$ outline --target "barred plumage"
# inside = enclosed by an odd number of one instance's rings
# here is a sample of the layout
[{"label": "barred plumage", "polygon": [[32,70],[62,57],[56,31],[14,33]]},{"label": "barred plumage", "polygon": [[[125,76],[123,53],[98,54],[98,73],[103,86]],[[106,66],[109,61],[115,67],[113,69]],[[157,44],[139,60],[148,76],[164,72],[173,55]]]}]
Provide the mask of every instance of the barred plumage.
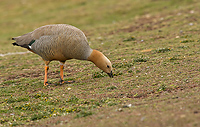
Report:
[{"label": "barred plumage", "polygon": [[[48,68],[48,64],[53,60],[57,60],[63,63],[67,60],[71,59],[75,59],[92,61],[94,64],[105,72],[109,74],[110,77],[112,77],[112,66],[110,61],[101,52],[94,50],[90,48],[86,37],[83,32],[79,29],[73,26],[65,24],[55,24],[53,25],[48,25],[40,27],[29,33],[25,34],[24,35],[12,38],[12,39],[16,41],[12,45],[20,46],[29,50],[41,56],[45,62],[45,63]],[[47,71],[45,69],[45,79],[44,84],[47,85],[47,80],[46,73]],[[63,76],[61,73],[61,81],[63,81]],[[110,67],[109,69],[107,66],[108,64]]]}]

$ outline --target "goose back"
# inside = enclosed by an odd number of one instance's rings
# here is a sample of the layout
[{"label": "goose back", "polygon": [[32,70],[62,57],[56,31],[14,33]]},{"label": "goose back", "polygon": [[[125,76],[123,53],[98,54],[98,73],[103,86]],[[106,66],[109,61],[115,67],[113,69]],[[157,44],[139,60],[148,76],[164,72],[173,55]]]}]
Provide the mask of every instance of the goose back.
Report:
[{"label": "goose back", "polygon": [[49,61],[55,60],[64,61],[70,59],[76,59],[87,60],[93,50],[90,48],[86,37],[83,32],[79,29],[70,25],[62,24],[57,24],[53,25],[48,25],[40,27],[31,32],[15,38],[12,39],[17,41],[14,44],[28,49],[41,56],[44,60]]}]

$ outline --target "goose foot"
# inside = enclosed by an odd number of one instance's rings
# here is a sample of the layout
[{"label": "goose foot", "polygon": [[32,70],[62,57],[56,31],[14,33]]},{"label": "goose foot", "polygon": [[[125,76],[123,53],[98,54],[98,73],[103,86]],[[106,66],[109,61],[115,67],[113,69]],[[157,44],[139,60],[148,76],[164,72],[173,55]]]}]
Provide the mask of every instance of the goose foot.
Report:
[{"label": "goose foot", "polygon": [[56,85],[57,84],[53,84],[46,82],[45,81],[44,86]]},{"label": "goose foot", "polygon": [[60,82],[59,80],[60,84],[61,85],[65,83],[68,84],[76,82],[74,81],[65,81],[60,78]]}]

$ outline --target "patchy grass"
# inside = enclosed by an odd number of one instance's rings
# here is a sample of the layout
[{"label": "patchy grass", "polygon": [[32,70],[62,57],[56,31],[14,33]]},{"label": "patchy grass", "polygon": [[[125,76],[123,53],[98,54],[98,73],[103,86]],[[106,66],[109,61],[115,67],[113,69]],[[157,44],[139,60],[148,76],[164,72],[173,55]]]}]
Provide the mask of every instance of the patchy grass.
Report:
[{"label": "patchy grass", "polygon": [[[0,56],[0,125],[5,126],[109,126],[196,126],[200,126],[199,89],[200,82],[199,77],[200,72],[199,63],[200,59],[199,22],[199,10],[200,3],[196,0],[184,0],[162,1],[147,0],[135,1],[126,0],[124,1],[115,0],[103,1],[89,1],[79,0],[66,2],[61,0],[56,2],[52,1],[47,3],[43,0],[36,0],[31,2],[21,1],[21,2],[10,0],[1,3],[0,14],[1,19],[0,23],[2,27],[0,31],[0,53],[26,52],[26,50],[19,47],[12,47],[10,38],[16,36],[29,32],[38,27],[43,25],[57,23],[65,23],[74,25],[83,30],[87,35],[90,46],[95,49],[102,51],[113,62],[113,68],[114,78],[110,78],[91,63],[86,61],[70,60],[66,62],[64,70],[65,80],[75,80],[75,83],[55,86],[43,86],[44,70],[44,63],[38,55],[30,53],[12,55]],[[53,61],[50,65],[48,76],[48,81],[54,83],[58,83],[59,79],[59,67],[58,62]]]},{"label": "patchy grass", "polygon": [[171,51],[171,48],[158,48],[160,49],[156,49],[155,52],[156,53],[162,53],[166,52]]}]

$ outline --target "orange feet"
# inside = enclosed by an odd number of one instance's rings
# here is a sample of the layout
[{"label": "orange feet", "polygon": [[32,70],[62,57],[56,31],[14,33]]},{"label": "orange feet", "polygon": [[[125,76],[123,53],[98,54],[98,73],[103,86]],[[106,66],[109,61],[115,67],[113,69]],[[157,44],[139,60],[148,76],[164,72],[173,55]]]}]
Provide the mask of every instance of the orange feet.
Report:
[{"label": "orange feet", "polygon": [[46,82],[45,81],[44,86],[55,85],[57,84],[53,84]]},{"label": "orange feet", "polygon": [[76,82],[74,81],[64,81],[64,80],[60,78],[60,82],[59,80],[60,84],[61,85],[65,83],[68,84]]}]

